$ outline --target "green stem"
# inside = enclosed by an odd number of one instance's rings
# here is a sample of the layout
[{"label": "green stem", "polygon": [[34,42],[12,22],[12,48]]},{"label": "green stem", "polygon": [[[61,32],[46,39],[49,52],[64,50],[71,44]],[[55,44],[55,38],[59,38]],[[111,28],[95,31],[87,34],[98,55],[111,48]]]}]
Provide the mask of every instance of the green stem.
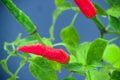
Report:
[{"label": "green stem", "polygon": [[74,16],[70,25],[74,25],[74,23],[79,13],[77,12]]},{"label": "green stem", "polygon": [[73,54],[77,63],[79,63],[79,59],[76,53],[74,54]]},{"label": "green stem", "polygon": [[112,65],[114,65],[120,61],[120,58],[116,59],[113,63],[112,61]]},{"label": "green stem", "polygon": [[52,45],[52,47],[59,46],[65,46],[65,44],[61,42],[62,43],[57,43]]},{"label": "green stem", "polygon": [[28,53],[24,53],[20,54],[18,52],[17,56],[21,58],[26,60],[27,59],[29,58],[27,57],[28,55]]},{"label": "green stem", "polygon": [[110,43],[118,39],[120,39],[120,37],[116,37],[112,39],[110,39],[108,43]]},{"label": "green stem", "polygon": [[120,35],[120,32],[110,31],[105,32],[108,34],[115,34]]},{"label": "green stem", "polygon": [[37,32],[33,34],[34,38],[38,40],[41,44],[45,44],[44,43],[42,40],[42,39],[38,33]]},{"label": "green stem", "polygon": [[95,23],[101,34],[101,38],[104,38],[104,33],[105,35],[106,31],[104,26],[100,20],[96,15],[93,19],[92,17],[93,22]]},{"label": "green stem", "polygon": [[0,63],[4,71],[11,76],[14,75],[12,73],[8,68],[7,62],[11,56],[12,55],[8,55],[6,59],[2,60],[1,61]]},{"label": "green stem", "polygon": [[17,54],[17,56],[24,59],[24,55],[23,57],[22,54]]},{"label": "green stem", "polygon": [[90,71],[88,71],[87,70],[86,75],[87,80],[92,80],[91,77]]},{"label": "green stem", "polygon": [[16,71],[14,75],[17,76],[17,75],[26,63],[27,62],[23,62],[23,64],[22,62]]},{"label": "green stem", "polygon": [[12,55],[8,55],[6,59],[6,68],[7,70],[5,71],[9,73],[9,75],[13,76],[11,75],[13,75],[11,71],[10,73],[10,71],[8,68],[7,63],[9,59],[11,56]]},{"label": "green stem", "polygon": [[53,14],[52,21],[52,25],[51,25],[49,30],[50,36],[50,40],[54,40],[54,29],[56,21],[58,17],[62,12],[60,8],[56,8],[56,9]]},{"label": "green stem", "polygon": [[74,73],[75,72],[69,72],[69,77],[72,77]]},{"label": "green stem", "polygon": [[109,24],[106,28],[107,31],[110,27],[110,26]]},{"label": "green stem", "polygon": [[6,63],[8,61],[11,56],[12,55],[8,55],[6,59]]},{"label": "green stem", "polygon": [[50,28],[50,40],[54,40],[54,29],[56,21],[57,20],[53,20],[52,24]]}]

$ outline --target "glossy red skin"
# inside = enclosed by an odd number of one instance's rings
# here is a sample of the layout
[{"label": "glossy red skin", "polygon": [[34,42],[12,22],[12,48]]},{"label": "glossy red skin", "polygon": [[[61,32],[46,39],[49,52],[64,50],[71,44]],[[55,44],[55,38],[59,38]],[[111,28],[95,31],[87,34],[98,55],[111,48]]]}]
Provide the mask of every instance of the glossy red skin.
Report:
[{"label": "glossy red skin", "polygon": [[19,47],[18,50],[22,52],[25,52],[38,55],[42,56],[50,60],[58,62],[62,64],[64,64],[68,62],[69,60],[69,56],[66,52],[61,49],[55,49],[51,47],[39,44],[38,42],[37,44],[33,45]]},{"label": "glossy red skin", "polygon": [[90,0],[74,0],[74,1],[77,5],[81,11],[85,16],[89,18],[93,18],[96,14],[96,9],[93,4]]}]

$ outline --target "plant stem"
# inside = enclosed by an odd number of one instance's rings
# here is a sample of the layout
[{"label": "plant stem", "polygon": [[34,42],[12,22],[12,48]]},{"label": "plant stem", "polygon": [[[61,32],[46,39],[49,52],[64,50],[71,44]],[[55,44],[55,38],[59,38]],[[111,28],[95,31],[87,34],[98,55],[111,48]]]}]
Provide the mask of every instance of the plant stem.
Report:
[{"label": "plant stem", "polygon": [[91,77],[90,71],[87,71],[86,74],[87,80],[92,80]]},{"label": "plant stem", "polygon": [[16,71],[14,75],[17,76],[17,75],[25,64],[26,64],[26,62],[22,62]]},{"label": "plant stem", "polygon": [[110,27],[110,26],[109,24],[106,28],[107,31]]},{"label": "plant stem", "polygon": [[72,77],[74,72],[69,72],[69,77]]},{"label": "plant stem", "polygon": [[31,35],[33,35],[41,44],[45,44],[44,43],[42,40],[42,39],[38,33],[37,32]]},{"label": "plant stem", "polygon": [[79,13],[77,12],[74,16],[70,25],[74,25],[74,23]]},{"label": "plant stem", "polygon": [[96,25],[100,32],[101,36],[101,38],[104,38],[104,34],[106,33],[106,30],[104,26],[101,22],[99,18],[96,16],[93,18],[92,19],[93,21]]},{"label": "plant stem", "polygon": [[56,9],[53,14],[52,21],[52,25],[51,25],[49,30],[50,36],[50,40],[54,40],[54,29],[56,21],[58,17],[62,12],[61,9],[57,8]]},{"label": "plant stem", "polygon": [[6,59],[6,63],[8,61],[11,56],[12,55],[8,55]]},{"label": "plant stem", "polygon": [[54,20],[50,28],[50,40],[54,40],[54,28],[56,21],[57,20]]},{"label": "plant stem", "polygon": [[112,39],[110,39],[108,43],[110,43],[118,39],[120,39],[120,37],[116,37]]},{"label": "plant stem", "polygon": [[115,34],[120,35],[120,32],[111,31],[107,31],[106,34]]},{"label": "plant stem", "polygon": [[61,42],[62,43],[57,43],[52,45],[52,47],[59,46],[65,46],[65,44]]},{"label": "plant stem", "polygon": [[6,59],[6,65],[5,63],[7,71],[6,71],[10,76],[14,75],[12,73],[8,68],[7,63],[9,59],[11,56],[12,55],[8,55]]}]

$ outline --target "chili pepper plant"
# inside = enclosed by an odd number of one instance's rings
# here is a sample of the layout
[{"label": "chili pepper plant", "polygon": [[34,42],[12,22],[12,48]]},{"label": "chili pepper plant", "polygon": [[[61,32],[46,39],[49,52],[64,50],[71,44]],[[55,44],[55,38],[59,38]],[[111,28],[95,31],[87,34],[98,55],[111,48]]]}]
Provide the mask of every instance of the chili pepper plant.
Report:
[{"label": "chili pepper plant", "polygon": [[[12,0],[0,0],[0,1],[9,12],[21,25],[26,31],[29,35],[29,36],[22,38],[21,39],[21,34],[18,35],[16,39],[11,42],[7,42],[7,40],[4,44],[4,49],[8,55],[5,59],[1,60],[0,63],[5,72],[9,75],[10,75],[10,79],[9,77],[8,80],[16,80],[21,77],[17,75],[27,62],[28,64],[29,62],[29,70],[31,74],[35,79],[40,80],[58,80],[56,71],[57,72],[61,72],[61,69],[64,68],[69,72],[69,75],[63,78],[62,80],[76,80],[75,76],[72,75],[77,74],[80,76],[84,76],[86,80],[120,80],[120,46],[114,43],[113,42],[120,39],[120,0],[104,0],[104,1],[109,7],[108,9],[104,10],[99,4],[94,2],[94,0],[73,0],[73,1],[75,5],[73,5],[71,1],[67,0],[54,0],[55,5],[56,7],[53,13],[52,18],[52,23],[50,27],[49,28],[49,32],[47,32],[51,35],[48,37],[43,37],[38,33],[37,28],[30,18],[30,17],[25,14],[22,10],[20,10]],[[85,35],[83,34],[79,34],[79,30],[75,30],[77,26],[73,25],[81,12],[86,18],[87,19],[91,20],[91,22],[95,24],[99,32],[99,37],[90,42],[91,41],[88,41],[80,42],[80,35]],[[61,28],[60,34],[61,42],[54,43],[55,39],[54,33],[55,31],[55,25],[58,20],[57,20],[63,12],[69,10],[74,11],[74,15],[72,20],[68,26],[65,26],[62,30]],[[20,57],[21,59],[18,69],[14,73],[10,71],[9,67],[7,64],[9,60],[12,56],[12,58],[16,57]],[[107,26],[104,25],[100,18],[105,18],[108,22]],[[106,39],[106,35],[116,35],[110,39]],[[55,48],[59,46],[62,46],[66,48]],[[9,48],[11,46],[12,50]],[[80,26],[83,27],[85,26]]]}]

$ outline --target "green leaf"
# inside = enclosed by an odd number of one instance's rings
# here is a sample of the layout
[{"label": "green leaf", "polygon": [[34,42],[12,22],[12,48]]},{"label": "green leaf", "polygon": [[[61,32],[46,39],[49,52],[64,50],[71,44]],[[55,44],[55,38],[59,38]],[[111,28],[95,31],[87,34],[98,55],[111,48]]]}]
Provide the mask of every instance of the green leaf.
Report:
[{"label": "green leaf", "polygon": [[64,80],[77,80],[75,78],[71,77],[67,77],[67,78],[62,79]]},{"label": "green leaf", "polygon": [[112,28],[112,29],[116,31],[120,31],[120,23],[119,19],[115,18],[117,17],[109,16],[108,21],[109,19],[109,24]]},{"label": "green leaf", "polygon": [[117,18],[120,17],[120,5],[116,5],[111,8],[107,10],[107,14]]},{"label": "green leaf", "polygon": [[76,63],[78,61],[76,57],[76,55],[75,57],[72,53],[70,56],[70,60],[69,63]]},{"label": "green leaf", "polygon": [[111,80],[120,80],[120,71],[116,70],[114,71],[113,71],[111,76]]},{"label": "green leaf", "polygon": [[89,42],[85,42],[81,44],[77,47],[76,53],[77,51],[76,55],[78,62],[83,64],[84,66],[86,63],[86,58],[88,50],[90,46],[90,43]]},{"label": "green leaf", "polygon": [[[70,2],[65,2],[63,1],[58,8],[54,11],[53,16],[53,23],[55,19],[56,20],[57,17],[65,10],[72,8],[72,6]],[[59,1],[59,0],[55,0],[58,1]],[[61,1],[63,0],[60,0]]]},{"label": "green leaf", "polygon": [[63,65],[64,69],[65,68],[69,71],[78,72],[76,71],[81,71],[82,65],[83,64],[77,63],[71,63]]},{"label": "green leaf", "polygon": [[61,70],[61,64],[57,62],[53,61],[51,61],[51,65],[53,66],[54,70],[55,70],[60,72]]},{"label": "green leaf", "polygon": [[80,38],[77,32],[74,27],[75,26],[70,26],[63,28],[61,31],[60,36],[61,34],[61,39],[62,39],[65,45],[65,46],[67,49],[71,54],[75,54],[76,52],[76,46],[77,46],[80,39]]},{"label": "green leaf", "polygon": [[119,47],[114,44],[110,44],[112,45],[108,45],[105,50],[104,52],[103,59],[104,60],[112,64],[116,67],[120,67],[120,51]]},{"label": "green leaf", "polygon": [[58,8],[62,8],[64,10],[71,9],[72,6],[71,3],[66,1],[67,2],[65,2]]},{"label": "green leaf", "polygon": [[105,11],[105,10],[102,9],[101,6],[97,5],[99,4],[94,3],[94,7],[95,6],[97,11],[97,15],[104,16],[106,16],[107,15]]},{"label": "green leaf", "polygon": [[109,68],[108,67],[104,67],[100,69],[101,70],[93,75],[95,75],[93,80],[110,80],[109,72]]},{"label": "green leaf", "polygon": [[81,44],[77,47],[76,53],[77,51],[76,57],[77,55],[78,62],[83,64],[84,66],[86,63],[86,58],[88,50],[90,46],[90,43],[89,42],[85,42]]},{"label": "green leaf", "polygon": [[63,10],[70,9],[71,9],[72,6],[70,2],[62,0],[55,0],[55,3],[57,7]]},{"label": "green leaf", "polygon": [[65,2],[63,1],[65,0],[55,0],[55,3],[57,7],[58,7]]},{"label": "green leaf", "polygon": [[106,3],[111,6],[118,5],[120,5],[120,0],[105,0]]},{"label": "green leaf", "polygon": [[29,67],[30,71],[34,77],[40,80],[57,80],[56,74],[54,69],[53,68],[51,64],[47,59],[41,57],[37,57],[33,59],[32,62],[31,61]]},{"label": "green leaf", "polygon": [[61,38],[63,41],[64,42],[69,45],[74,46],[78,45],[78,43],[80,39],[79,35],[74,27],[75,26],[70,26],[63,28],[61,31]]},{"label": "green leaf", "polygon": [[[55,5],[56,3],[57,8],[61,9],[62,11],[70,9],[72,9],[72,5],[71,2],[62,0],[55,0]],[[73,10],[75,10],[74,8]],[[76,8],[77,10],[77,7]]]},{"label": "green leaf", "polygon": [[86,60],[88,65],[90,65],[96,62],[101,60],[103,55],[103,53],[107,45],[107,41],[101,38],[99,38],[97,39],[91,43],[90,47],[87,54],[87,59]]},{"label": "green leaf", "polygon": [[77,52],[75,54],[71,54],[70,57],[70,61],[68,62],[73,63],[77,63],[75,62],[80,63],[84,65],[86,64],[86,58],[87,52],[89,48],[90,44],[89,42],[85,42],[77,46],[75,50]]},{"label": "green leaf", "polygon": [[81,75],[84,75],[85,77],[85,72],[82,64],[78,63],[68,63],[70,64],[66,64],[62,66],[70,72],[74,72],[77,73]]},{"label": "green leaf", "polygon": [[72,46],[68,44],[64,43],[65,45],[65,46],[69,52],[69,53],[74,54],[76,53],[76,47],[74,46]]},{"label": "green leaf", "polygon": [[114,4],[113,0],[105,0],[105,1],[108,5],[113,6],[113,2]]}]

